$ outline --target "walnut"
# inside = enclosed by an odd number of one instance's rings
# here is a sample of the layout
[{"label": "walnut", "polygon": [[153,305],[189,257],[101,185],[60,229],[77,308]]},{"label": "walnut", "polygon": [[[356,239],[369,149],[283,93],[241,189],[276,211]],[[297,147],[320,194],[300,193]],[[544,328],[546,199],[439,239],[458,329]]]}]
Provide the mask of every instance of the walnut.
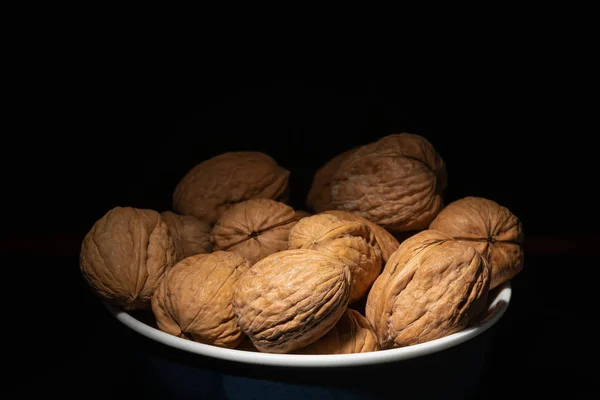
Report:
[{"label": "walnut", "polygon": [[316,171],[307,198],[307,205],[317,213],[334,208],[331,201],[331,181],[333,176],[343,161],[347,159],[357,148],[353,148],[337,155]]},{"label": "walnut", "polygon": [[223,251],[216,251],[210,254],[199,254],[186,258],[167,271],[152,301],[152,307],[159,329],[170,334],[203,343],[221,347],[234,348],[241,342],[244,336],[237,324],[231,303],[235,286],[241,275],[249,269],[249,263],[239,255]]},{"label": "walnut", "polygon": [[444,162],[429,142],[421,136],[407,133],[402,133],[387,136],[360,148],[343,161],[332,178],[331,193],[333,208],[355,213],[391,231],[425,230],[443,206],[442,194],[446,187],[446,170]]},{"label": "walnut", "polygon": [[422,231],[406,231],[404,232],[394,232],[393,235],[395,238],[400,244],[414,235]]},{"label": "walnut", "polygon": [[169,211],[165,211],[161,213],[162,219],[166,222],[175,247],[176,257],[176,263],[185,258],[196,254],[205,253],[210,253],[212,250],[212,244],[210,241],[210,232],[211,228],[209,224],[192,216],[182,216]]},{"label": "walnut", "polygon": [[214,244],[215,250],[226,250],[234,252],[245,258],[252,264],[273,253],[287,249],[289,232],[299,219],[294,209],[283,203],[268,199],[251,199],[234,205],[220,216],[209,237]]},{"label": "walnut", "polygon": [[334,215],[324,214],[318,214],[301,220],[291,229],[289,237],[289,249],[312,249],[336,258],[349,267],[352,275],[351,293],[349,302],[352,303],[362,298],[367,292],[381,271],[382,266],[381,251],[374,234],[367,224],[356,221],[345,221]]},{"label": "walnut", "polygon": [[366,317],[378,336],[379,342],[382,349],[412,345],[440,338],[464,329],[485,307],[489,288],[490,276],[486,261],[475,249],[459,242],[440,232],[432,230],[425,230],[404,241],[390,259],[370,290],[366,305]]},{"label": "walnut", "polygon": [[342,220],[349,221],[357,221],[365,223],[370,227],[374,234],[380,249],[381,249],[381,253],[383,262],[386,263],[391,255],[399,246],[399,241],[389,231],[359,215],[340,210],[328,210],[323,212],[323,214],[329,214],[334,215]]},{"label": "walnut", "polygon": [[491,270],[491,279],[490,288],[492,289],[511,279],[523,269],[524,254],[523,247],[524,236],[521,221],[506,208],[501,206],[494,201],[478,197],[467,197],[448,204],[431,223],[430,228],[441,231],[457,240],[475,248],[487,261]]},{"label": "walnut", "polygon": [[268,256],[254,265],[240,279],[233,295],[233,309],[238,319],[238,324],[259,351],[274,353],[288,353],[311,344],[329,331],[338,321],[346,309],[350,294],[350,271],[348,267],[335,258],[313,250],[300,249],[298,250],[285,250]]},{"label": "walnut", "polygon": [[290,172],[280,167],[269,155],[258,152],[228,152],[216,156],[197,165],[188,172],[181,180],[176,187],[173,196],[173,207],[175,212],[185,215],[192,215],[213,225],[221,214],[234,204],[252,198],[269,198],[286,202],[289,194],[288,183]]},{"label": "walnut", "polygon": [[298,220],[299,219],[311,216],[312,215],[310,212],[303,210],[296,210],[296,215],[298,216]]},{"label": "walnut", "polygon": [[335,326],[325,335],[310,345],[295,351],[299,354],[345,354],[371,352],[380,350],[377,337],[367,320],[358,311],[348,308]]},{"label": "walnut", "polygon": [[157,211],[127,207],[114,207],[94,224],[83,240],[80,253],[80,271],[96,295],[111,304],[122,307],[127,310],[150,308],[150,300],[164,271],[175,264],[175,249],[166,224]]}]

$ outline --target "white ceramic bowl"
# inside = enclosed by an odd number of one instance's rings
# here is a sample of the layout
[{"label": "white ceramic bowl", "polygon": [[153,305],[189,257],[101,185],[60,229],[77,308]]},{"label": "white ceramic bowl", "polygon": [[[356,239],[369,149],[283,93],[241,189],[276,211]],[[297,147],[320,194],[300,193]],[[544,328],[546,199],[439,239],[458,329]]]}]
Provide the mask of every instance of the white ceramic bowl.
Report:
[{"label": "white ceramic bowl", "polygon": [[125,312],[112,306],[106,305],[110,312],[122,323],[133,330],[153,340],[177,349],[213,358],[241,363],[272,366],[297,367],[343,367],[371,365],[406,360],[431,354],[458,345],[479,335],[495,324],[505,312],[509,304],[511,296],[511,286],[508,282],[490,292],[488,300],[489,305],[486,313],[480,322],[454,334],[424,343],[400,348],[367,353],[336,355],[306,355],[272,354],[241,350],[223,348],[194,342],[171,335],[154,328],[144,323]]}]

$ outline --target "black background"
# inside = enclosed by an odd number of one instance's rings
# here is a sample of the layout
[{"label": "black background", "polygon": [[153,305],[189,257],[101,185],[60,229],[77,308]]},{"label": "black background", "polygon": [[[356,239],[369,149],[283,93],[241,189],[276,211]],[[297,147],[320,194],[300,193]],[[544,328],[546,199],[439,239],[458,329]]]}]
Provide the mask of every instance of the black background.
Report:
[{"label": "black background", "polygon": [[[305,209],[305,198],[316,170],[335,154],[392,133],[409,132],[426,136],[447,163],[448,176],[447,202],[470,195],[490,198],[512,210],[523,222],[526,240],[526,269],[513,281],[514,301],[499,324],[493,368],[485,381],[488,398],[510,394],[518,389],[527,393],[563,390],[584,394],[589,371],[582,365],[593,329],[589,327],[594,294],[589,286],[598,263],[593,246],[597,241],[597,164],[595,147],[596,125],[584,118],[591,108],[575,101],[562,82],[550,84],[532,74],[471,77],[458,76],[443,80],[337,78],[267,80],[251,77],[215,75],[197,85],[181,86],[162,95],[149,90],[116,90],[103,82],[66,92],[68,101],[49,95],[41,97],[54,107],[26,114],[14,130],[10,144],[3,148],[5,214],[2,237],[9,271],[26,275],[30,293],[13,308],[22,323],[15,331],[35,345],[35,367],[28,356],[17,357],[15,371],[26,373],[37,372],[62,390],[76,385],[64,381],[66,375],[85,384],[96,384],[100,393],[110,393],[112,386],[125,391],[128,371],[118,360],[127,349],[114,345],[124,333],[113,322],[79,277],[77,258],[81,239],[97,219],[114,206],[134,206],[161,211],[170,208],[172,191],[180,178],[194,165],[221,152],[236,150],[264,151],[291,172],[291,205]],[[12,284],[9,298],[17,298],[20,283]],[[33,307],[37,316],[33,325],[28,315]]]},{"label": "black background", "polygon": [[[3,162],[12,173],[6,175],[11,192],[6,197],[13,211],[8,223],[9,231],[64,232],[78,233],[87,229],[110,208],[119,204],[163,210],[170,207],[172,191],[180,178],[193,166],[205,159],[225,151],[248,150],[264,151],[292,173],[292,204],[304,208],[304,200],[316,169],[340,152],[391,133],[408,132],[420,134],[432,142],[447,164],[449,182],[446,197],[448,202],[467,195],[488,197],[511,209],[522,219],[527,233],[572,236],[594,232],[593,191],[596,185],[595,133],[586,116],[587,109],[556,83],[548,86],[532,77],[495,76],[486,80],[455,78],[457,82],[374,80],[275,80],[216,78],[202,85],[165,93],[161,103],[146,105],[159,96],[145,98],[143,93],[131,98],[107,88],[92,86],[88,94],[70,91],[68,100],[45,98],[52,108],[26,114],[12,130]],[[23,219],[37,219],[41,213],[43,224],[23,224]],[[18,158],[15,164],[10,153],[16,149]]]}]

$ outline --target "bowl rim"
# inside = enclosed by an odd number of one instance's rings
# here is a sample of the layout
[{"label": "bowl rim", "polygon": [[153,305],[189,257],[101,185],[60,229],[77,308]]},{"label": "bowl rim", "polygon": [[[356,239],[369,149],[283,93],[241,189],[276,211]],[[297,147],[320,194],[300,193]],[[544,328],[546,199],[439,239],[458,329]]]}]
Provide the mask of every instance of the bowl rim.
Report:
[{"label": "bowl rim", "polygon": [[512,294],[510,280],[489,292],[492,298],[488,300],[489,305],[487,311],[488,315],[476,324],[448,336],[423,343],[397,348],[364,353],[324,355],[281,354],[265,353],[236,349],[230,349],[199,343],[174,336],[146,324],[117,307],[104,303],[109,312],[120,322],[134,331],[161,344],[191,353],[232,362],[267,366],[294,367],[346,367],[370,365],[401,361],[424,356],[456,346],[469,340],[483,333],[496,323],[505,313],[509,305]]}]

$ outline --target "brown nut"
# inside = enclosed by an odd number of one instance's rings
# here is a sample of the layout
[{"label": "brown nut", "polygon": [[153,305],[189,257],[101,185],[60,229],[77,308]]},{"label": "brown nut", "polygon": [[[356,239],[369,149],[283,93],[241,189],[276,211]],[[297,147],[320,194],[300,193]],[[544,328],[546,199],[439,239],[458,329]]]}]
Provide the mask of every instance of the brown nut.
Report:
[{"label": "brown nut", "polygon": [[337,170],[332,179],[331,192],[333,208],[355,213],[391,231],[425,230],[443,206],[442,194],[446,187],[446,170],[444,162],[429,142],[421,136],[407,133],[388,135],[388,136],[360,148],[348,157]]},{"label": "brown nut", "polygon": [[234,288],[240,277],[250,266],[248,262],[237,254],[221,251],[217,251],[210,254],[198,254],[187,258],[178,263],[166,273],[152,301],[152,307],[159,329],[170,334],[203,343],[221,347],[234,348],[243,340],[243,334],[237,324],[231,305]]},{"label": "brown nut", "polygon": [[370,227],[374,234],[381,252],[383,263],[386,263],[391,255],[399,246],[399,242],[390,232],[378,225],[360,216],[360,215],[340,210],[328,210],[323,212],[323,214],[327,214],[334,215],[340,219],[346,221],[357,221],[365,223]]},{"label": "brown nut", "polygon": [[175,248],[176,258],[176,262],[195,254],[208,253],[212,252],[212,244],[210,241],[210,232],[211,228],[209,224],[192,216],[184,216],[176,214],[170,211],[165,211],[161,213],[162,219],[167,223]]},{"label": "brown nut", "polygon": [[94,224],[83,240],[80,253],[80,271],[94,292],[110,304],[122,307],[127,310],[150,308],[150,300],[165,270],[175,264],[175,249],[166,224],[157,211],[127,207],[114,207]]},{"label": "brown nut", "polygon": [[366,306],[366,316],[377,335],[382,349],[406,346],[425,342],[443,337],[462,330],[485,308],[490,281],[489,270],[483,257],[473,248],[453,240],[441,232],[425,230],[404,241],[390,259],[368,295]]},{"label": "brown nut", "polygon": [[318,214],[301,220],[291,229],[289,237],[289,249],[309,249],[318,251],[338,259],[350,268],[351,276],[351,291],[349,303],[352,303],[362,298],[367,292],[381,271],[382,265],[381,253],[374,234],[367,224],[356,221],[344,221],[334,215],[324,214]]},{"label": "brown nut", "polygon": [[422,231],[406,231],[404,232],[394,232],[393,235],[400,244],[404,242],[404,241],[408,239],[412,236]]},{"label": "brown nut", "polygon": [[227,250],[237,253],[253,264],[268,255],[287,249],[289,232],[299,219],[293,208],[283,203],[268,199],[252,199],[233,205],[230,209],[223,213],[211,231],[210,238],[214,245],[215,250]]},{"label": "brown nut", "polygon": [[491,279],[490,288],[492,289],[511,279],[523,269],[524,254],[523,245],[524,237],[522,225],[519,219],[506,208],[488,199],[477,197],[467,197],[448,204],[431,223],[430,228],[441,231],[457,240],[475,248],[486,259],[491,270]]},{"label": "brown nut", "polygon": [[233,296],[233,308],[242,331],[248,336],[259,351],[273,353],[288,353],[311,344],[329,331],[338,321],[346,309],[350,293],[350,272],[347,266],[334,258],[313,250],[286,250],[270,255],[256,263],[239,281]]},{"label": "brown nut", "polygon": [[311,216],[312,214],[307,211],[303,210],[296,210],[296,214],[298,217],[298,219],[300,219]]},{"label": "brown nut", "polygon": [[344,160],[345,160],[357,149],[354,148],[337,155],[330,160],[320,168],[316,172],[313,179],[312,184],[307,197],[307,205],[313,210],[318,213],[326,210],[333,209],[333,205],[331,199],[331,184],[332,178],[335,173]]},{"label": "brown nut", "polygon": [[338,322],[328,333],[310,345],[296,351],[297,354],[346,354],[371,352],[380,350],[377,337],[367,320],[357,311],[348,308]]},{"label": "brown nut", "polygon": [[195,216],[213,225],[223,212],[236,203],[253,198],[268,198],[283,201],[287,201],[288,189],[289,171],[282,168],[268,155],[258,152],[229,152],[216,156],[197,165],[186,174],[177,185],[173,195],[173,209],[179,214]]}]

